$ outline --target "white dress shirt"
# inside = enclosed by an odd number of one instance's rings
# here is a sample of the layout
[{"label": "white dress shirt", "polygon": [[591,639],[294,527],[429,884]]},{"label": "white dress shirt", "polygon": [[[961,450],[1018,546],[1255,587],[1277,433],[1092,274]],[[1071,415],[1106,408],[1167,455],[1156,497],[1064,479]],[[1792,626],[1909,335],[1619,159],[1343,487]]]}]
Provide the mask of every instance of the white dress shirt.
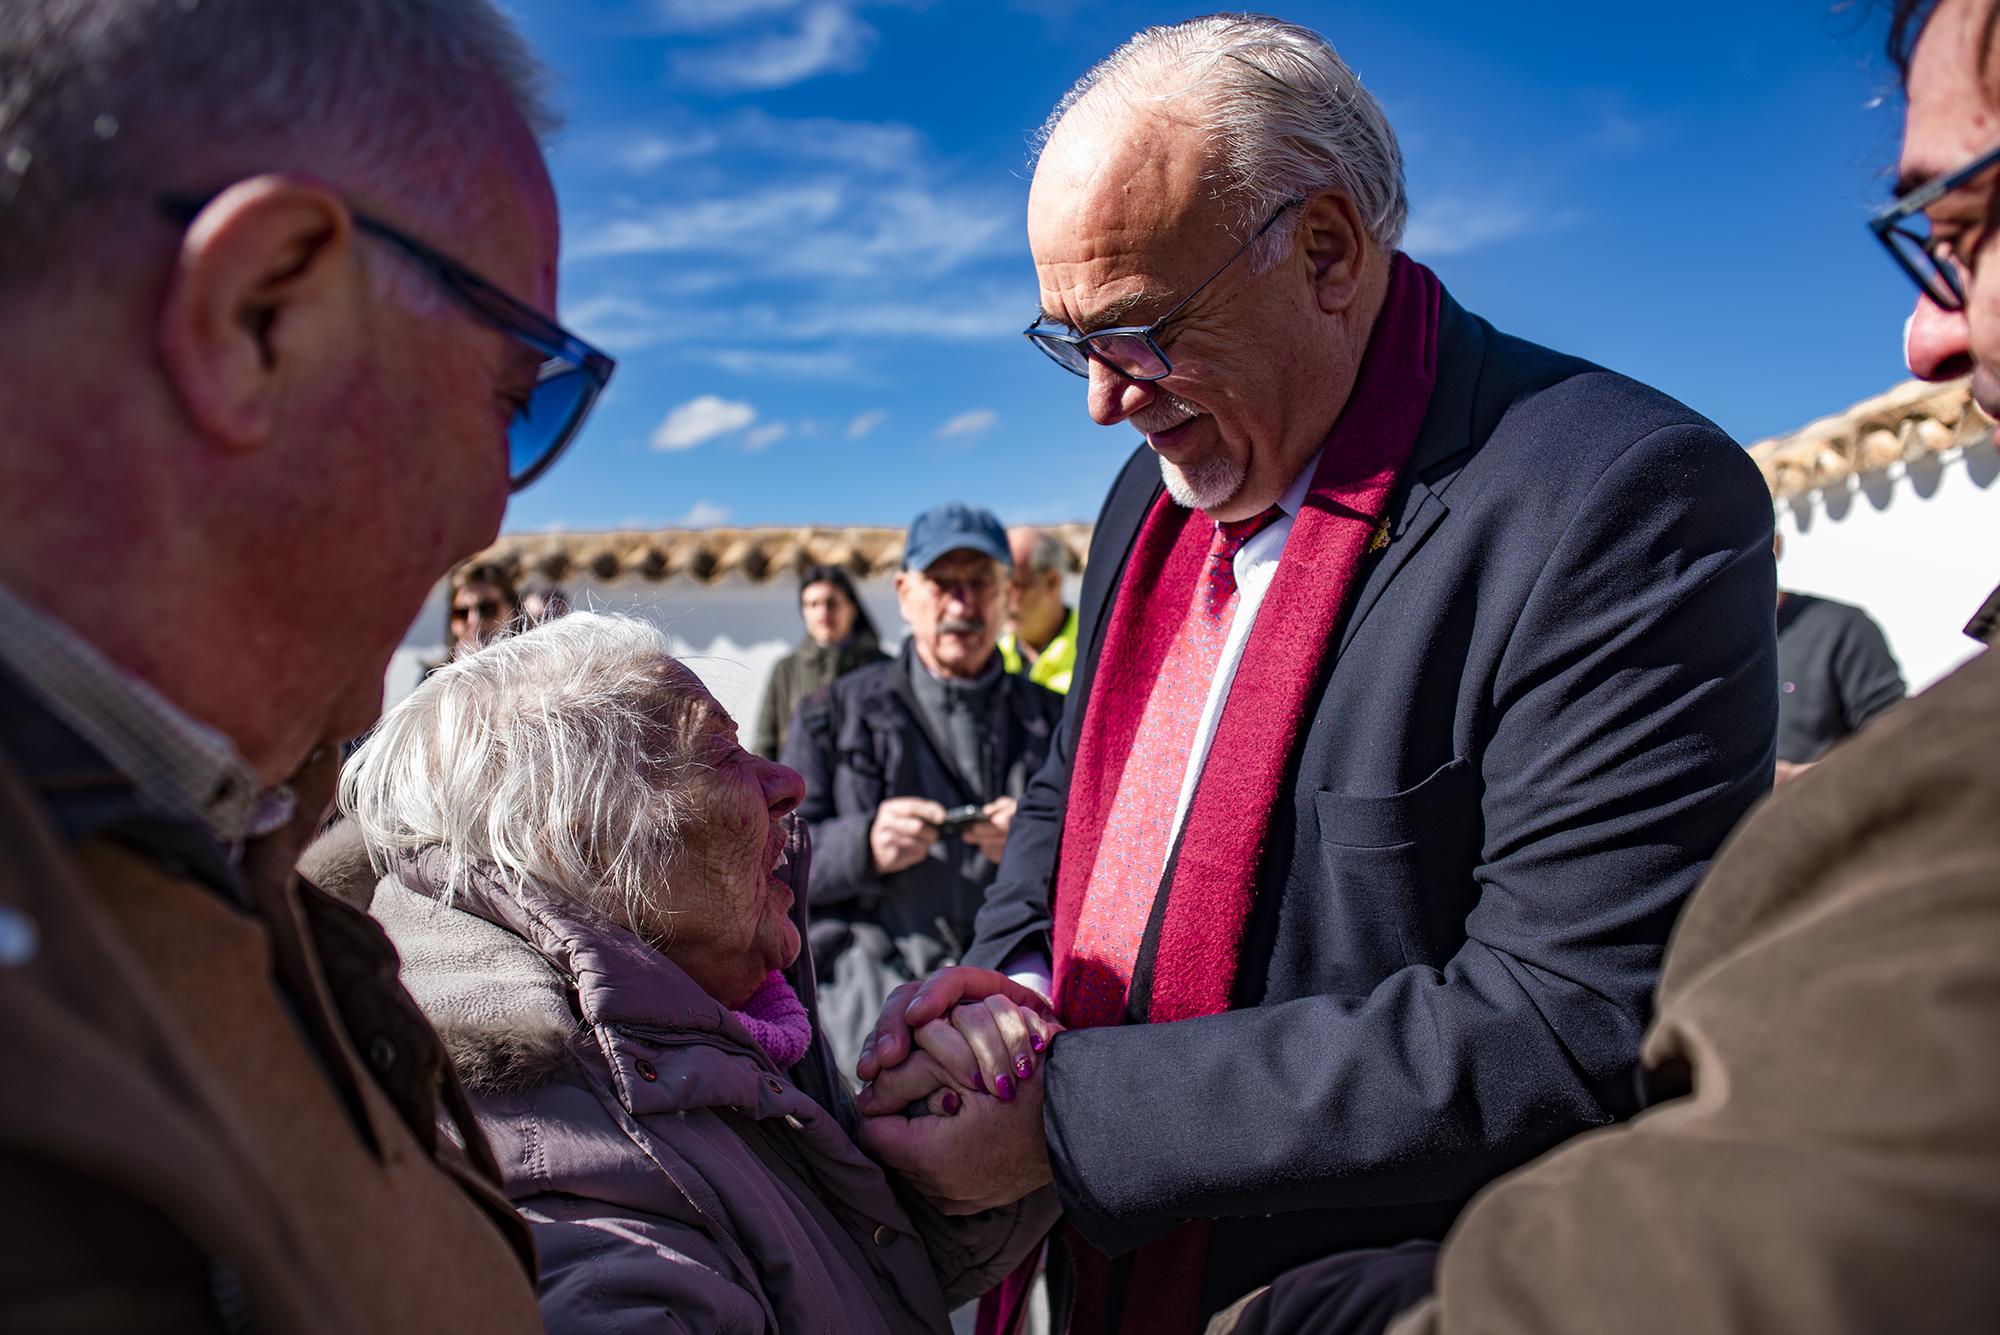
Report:
[{"label": "white dress shirt", "polygon": [[[1238,599],[1194,737],[1166,847],[1162,851],[1162,873],[1178,838],[1213,742],[1222,713],[1261,605],[1275,578],[1289,534],[1321,458],[1317,451],[1277,502],[1282,514],[1241,547],[1233,560]],[[1038,951],[1021,950],[1003,968],[1011,978],[1047,997],[1051,992],[1052,973],[1049,961]]]}]

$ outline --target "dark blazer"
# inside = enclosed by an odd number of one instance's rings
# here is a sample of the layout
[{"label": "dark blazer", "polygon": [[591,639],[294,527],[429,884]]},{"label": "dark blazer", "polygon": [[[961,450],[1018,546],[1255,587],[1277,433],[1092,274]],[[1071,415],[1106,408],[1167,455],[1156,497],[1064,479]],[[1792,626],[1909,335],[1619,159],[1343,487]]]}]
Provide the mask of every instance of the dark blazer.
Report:
[{"label": "dark blazer", "polygon": [[[1498,332],[1444,297],[1436,390],[1391,514],[1390,542],[1365,575],[1271,829],[1230,1013],[1180,1023],[1068,1032],[1053,1045],[1045,1090],[1049,1156],[1068,1218],[1097,1246],[1121,1254],[1189,1217],[1214,1217],[1203,1309],[1213,1311],[1301,1258],[1441,1233],[1477,1186],[1564,1138],[1632,1111],[1635,1063],[1669,928],[1724,836],[1771,782],[1776,708],[1770,503],[1755,466],[1717,427],[1660,392]],[[995,967],[1021,948],[1049,948],[1047,895],[1059,853],[1066,783],[1114,592],[1139,525],[1160,490],[1154,458],[1141,447],[1119,477],[1098,521],[1081,596],[1082,661],[1054,752],[1025,795],[967,961]],[[1134,1010],[1143,1015],[1158,911],[1135,980]]]}]

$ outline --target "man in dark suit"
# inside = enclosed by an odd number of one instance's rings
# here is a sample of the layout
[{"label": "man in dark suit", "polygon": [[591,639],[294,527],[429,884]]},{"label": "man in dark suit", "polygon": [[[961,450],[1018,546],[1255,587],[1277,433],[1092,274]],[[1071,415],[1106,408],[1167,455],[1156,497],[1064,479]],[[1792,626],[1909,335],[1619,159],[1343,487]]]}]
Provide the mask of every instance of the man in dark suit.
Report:
[{"label": "man in dark suit", "polygon": [[[1670,1335],[1810,1331],[1823,1335],[1990,1329],[2000,1302],[2000,1069],[2000,658],[1992,649],[1878,721],[1785,788],[1744,825],[1689,905],[1664,968],[1657,1019],[1643,1050],[1651,1106],[1642,1120],[1573,1142],[1494,1184],[1468,1209],[1439,1257],[1429,1245],[1334,1257],[1290,1273],[1213,1323],[1215,1335],[1364,1335],[1436,1285],[1437,1295],[1396,1320],[1393,1335]],[[1874,224],[1921,291],[1910,329],[1909,366],[1924,380],[1970,378],[1970,394],[1989,418],[2000,414],[2000,181],[2000,0],[1900,0],[1892,15],[1890,53],[1905,72],[1908,109],[1897,199]],[[1991,643],[2000,602],[1996,594],[1966,631]]]},{"label": "man in dark suit", "polygon": [[[1141,34],[1084,79],[1059,108],[1030,193],[1029,230],[1042,290],[1037,345],[1087,380],[1092,417],[1145,433],[1099,516],[1081,597],[1082,655],[1054,755],[1024,796],[969,962],[1030,976],[1053,962],[1052,1001],[1066,1025],[1022,1097],[1003,1107],[973,1099],[953,1118],[871,1120],[870,1145],[952,1209],[980,1209],[1053,1179],[1065,1207],[1069,1329],[1181,1331],[1303,1256],[1442,1233],[1478,1186],[1566,1136],[1632,1111],[1632,1071],[1669,927],[1723,837],[1771,781],[1775,711],[1770,503],[1750,460],[1710,422],[1644,385],[1496,332],[1396,250],[1404,214],[1400,158],[1382,113],[1318,35],[1268,19],[1222,16]],[[922,1090],[900,1058],[903,1025],[993,981],[952,976],[884,1020],[865,1106],[879,1113]]]}]

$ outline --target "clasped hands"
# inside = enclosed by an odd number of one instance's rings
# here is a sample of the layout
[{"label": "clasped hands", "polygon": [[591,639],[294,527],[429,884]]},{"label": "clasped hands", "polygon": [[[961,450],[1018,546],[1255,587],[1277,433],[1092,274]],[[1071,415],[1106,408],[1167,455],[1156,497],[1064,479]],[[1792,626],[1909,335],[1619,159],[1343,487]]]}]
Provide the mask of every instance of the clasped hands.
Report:
[{"label": "clasped hands", "polygon": [[904,1175],[945,1214],[963,1215],[1011,1204],[1050,1182],[1051,1178],[1042,1124],[1043,1068],[1060,1026],[1042,996],[990,970],[957,967],[942,970],[923,983],[902,985],[889,994],[880,1019],[864,1044],[856,1073],[866,1082],[857,1101],[864,1116],[860,1139],[865,1149],[886,1166]]}]

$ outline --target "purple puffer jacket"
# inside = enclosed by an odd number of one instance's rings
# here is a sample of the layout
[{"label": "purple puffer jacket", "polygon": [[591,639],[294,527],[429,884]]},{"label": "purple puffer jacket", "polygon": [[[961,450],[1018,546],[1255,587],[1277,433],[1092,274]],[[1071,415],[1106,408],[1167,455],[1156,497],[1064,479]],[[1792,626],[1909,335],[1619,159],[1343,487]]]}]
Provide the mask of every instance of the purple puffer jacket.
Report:
[{"label": "purple puffer jacket", "polygon": [[996,1283],[1047,1230],[1057,1212],[1051,1192],[973,1219],[947,1219],[889,1179],[824,1108],[772,1065],[740,1022],[662,955],[563,894],[485,874],[447,906],[439,903],[439,856],[404,859],[378,886],[371,907],[403,955],[403,978],[444,1039],[505,1175],[507,1192],[536,1233],[543,1314],[553,1332],[934,1332],[948,1330],[947,1307]]}]

